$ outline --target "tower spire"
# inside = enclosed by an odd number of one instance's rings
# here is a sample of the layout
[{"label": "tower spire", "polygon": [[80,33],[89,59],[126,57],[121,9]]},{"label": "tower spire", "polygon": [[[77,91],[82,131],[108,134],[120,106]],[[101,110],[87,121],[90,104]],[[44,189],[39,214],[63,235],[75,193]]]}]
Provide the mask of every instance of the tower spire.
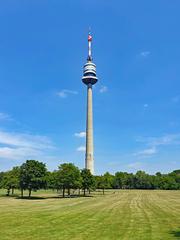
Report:
[{"label": "tower spire", "polygon": [[89,29],[88,40],[88,56],[87,60],[90,61],[92,61],[92,53],[91,49],[92,37],[90,30]]}]

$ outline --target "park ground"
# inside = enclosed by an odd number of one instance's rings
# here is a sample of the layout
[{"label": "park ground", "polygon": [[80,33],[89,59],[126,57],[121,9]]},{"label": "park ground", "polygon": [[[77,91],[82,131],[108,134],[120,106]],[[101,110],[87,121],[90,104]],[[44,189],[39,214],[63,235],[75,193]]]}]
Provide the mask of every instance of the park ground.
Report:
[{"label": "park ground", "polygon": [[104,196],[99,192],[93,193],[88,197],[75,197],[63,199],[56,194],[50,191],[40,191],[33,194],[33,199],[21,199],[17,197],[6,197],[5,193],[2,189],[0,192],[0,239],[3,240],[62,240],[67,240],[71,239],[76,240],[139,240],[161,240],[180,239],[180,191],[136,190],[129,190],[107,191]]}]

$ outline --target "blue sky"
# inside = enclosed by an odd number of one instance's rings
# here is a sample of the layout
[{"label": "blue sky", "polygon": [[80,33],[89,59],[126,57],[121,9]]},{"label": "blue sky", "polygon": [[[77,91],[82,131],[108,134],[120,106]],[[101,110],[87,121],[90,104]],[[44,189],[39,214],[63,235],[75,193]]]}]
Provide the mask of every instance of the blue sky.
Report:
[{"label": "blue sky", "polygon": [[84,165],[85,128],[86,106],[86,88],[81,81],[83,65],[86,61],[87,53],[87,35],[89,26],[91,26],[93,37],[93,57],[96,64],[99,81],[94,89],[94,131],[95,153],[95,172],[99,174],[107,171],[111,172],[122,171],[135,172],[140,169],[153,173],[159,171],[166,172],[180,168],[180,56],[179,44],[180,40],[179,26],[180,22],[180,0],[169,1],[165,0],[137,1],[130,0],[118,1],[97,0],[27,1],[12,1],[8,0],[0,3],[0,27],[1,31],[0,44],[0,170],[6,170],[23,162],[27,159],[35,159],[45,162],[50,170],[56,169],[61,162],[73,162],[82,169]]}]

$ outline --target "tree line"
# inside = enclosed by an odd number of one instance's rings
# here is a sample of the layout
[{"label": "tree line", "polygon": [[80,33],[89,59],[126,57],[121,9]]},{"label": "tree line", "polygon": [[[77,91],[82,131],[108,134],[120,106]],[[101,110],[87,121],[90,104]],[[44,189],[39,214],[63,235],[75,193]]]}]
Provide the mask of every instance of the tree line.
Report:
[{"label": "tree line", "polygon": [[12,170],[4,172],[0,172],[0,188],[3,188],[7,190],[7,195],[14,194],[15,189],[20,189],[21,193],[21,197],[23,198],[24,190],[28,190],[29,196],[30,198],[32,191],[36,191],[40,189],[51,189],[58,192],[61,191],[64,198],[66,193],[69,197],[70,195],[76,193],[81,194],[82,191],[84,196],[88,193],[97,189],[102,189],[103,195],[106,188],[107,189],[153,189],[176,190],[180,190],[180,170],[175,170],[171,173],[165,174],[158,172],[154,175],[150,175],[143,171],[138,171],[134,174],[125,172],[116,172],[114,175],[107,172],[105,174],[98,176],[93,176],[88,169],[84,169],[80,170],[78,167],[71,163],[64,163],[59,166],[57,170],[52,172],[48,171],[45,164],[36,160],[28,160],[20,166],[13,167]]}]

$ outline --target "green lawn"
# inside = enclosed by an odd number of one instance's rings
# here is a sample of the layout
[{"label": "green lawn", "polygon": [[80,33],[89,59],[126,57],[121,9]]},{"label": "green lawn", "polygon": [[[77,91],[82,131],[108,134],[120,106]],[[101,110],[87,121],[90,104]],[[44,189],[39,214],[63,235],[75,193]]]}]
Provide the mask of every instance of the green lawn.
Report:
[{"label": "green lawn", "polygon": [[55,240],[60,239],[67,240],[72,239],[79,240],[83,239],[88,240],[94,239],[99,240],[147,240],[151,239],[156,240],[180,239],[180,191],[170,191],[126,190],[119,191],[110,191],[104,196],[99,193],[94,194],[92,197],[68,198],[65,199],[57,198],[57,194],[50,192],[39,192],[34,195],[37,197],[45,197],[30,200],[26,199],[22,200],[14,197],[4,197],[1,193],[0,202],[0,240],[10,240],[14,239],[23,240]]}]

